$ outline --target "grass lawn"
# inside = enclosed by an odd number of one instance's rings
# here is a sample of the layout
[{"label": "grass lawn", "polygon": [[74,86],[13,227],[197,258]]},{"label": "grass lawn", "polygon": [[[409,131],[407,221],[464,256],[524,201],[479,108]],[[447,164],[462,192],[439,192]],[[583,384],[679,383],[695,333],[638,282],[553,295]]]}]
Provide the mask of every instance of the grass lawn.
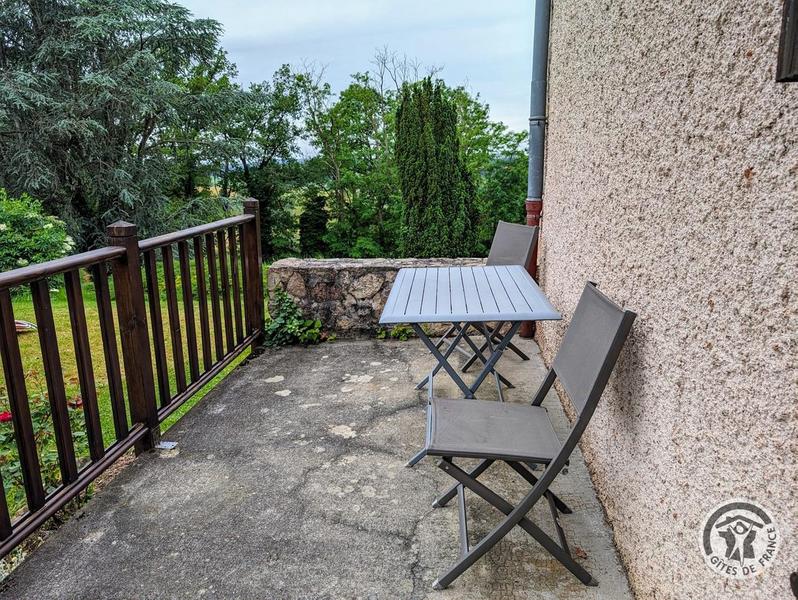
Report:
[{"label": "grass lawn", "polygon": [[[47,390],[38,336],[35,331],[18,335],[28,393],[35,421],[37,412],[44,411],[46,423],[41,438],[37,435],[40,457],[46,487],[53,490],[60,482],[47,408],[46,394]],[[81,399],[68,307],[63,285],[51,293],[51,301],[65,388],[70,410],[74,441],[80,465],[88,461],[82,410],[76,407]],[[106,448],[115,441],[112,411],[93,284],[84,272],[83,281],[83,295],[103,437]],[[14,514],[25,508],[11,422],[0,422],[0,465],[10,510]],[[220,381],[250,354],[248,349],[163,422],[161,429],[164,433]],[[159,264],[160,303],[165,337],[171,396],[177,393],[174,363],[171,351],[171,339],[162,272]],[[36,323],[31,296],[22,294],[13,298],[14,318]],[[186,345],[186,330],[181,291],[181,283],[178,276],[177,287],[186,376],[190,378]],[[196,298],[196,283],[192,281],[195,299],[193,310],[197,337],[200,372],[204,371],[203,367],[199,311],[199,303]],[[4,375],[0,371],[0,411],[9,410]],[[213,320],[208,306],[212,356],[215,361]],[[120,364],[122,360],[118,323],[115,323]]]}]

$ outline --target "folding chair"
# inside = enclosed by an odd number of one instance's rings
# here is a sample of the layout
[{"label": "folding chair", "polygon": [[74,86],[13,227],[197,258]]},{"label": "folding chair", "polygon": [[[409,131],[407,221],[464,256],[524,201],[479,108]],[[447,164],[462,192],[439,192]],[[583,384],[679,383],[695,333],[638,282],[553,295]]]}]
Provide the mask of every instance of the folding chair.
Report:
[{"label": "folding chair", "polygon": [[[558,514],[572,512],[550,489],[552,482],[568,462],[597,405],[635,318],[635,313],[620,308],[589,282],[583,292],[561,346],[544,380],[530,405],[473,400],[430,399],[425,450],[427,454],[442,457],[438,465],[458,482],[432,504],[440,508],[457,495],[460,526],[460,557],[457,563],[433,583],[436,589],[444,589],[502,539],[514,526],[519,526],[536,540],[585,585],[598,585],[597,580],[572,558]],[[533,487],[515,507],[476,479],[496,461],[503,461]],[[465,505],[465,489],[470,490],[504,514],[505,518],[474,546],[469,544]],[[560,380],[578,415],[564,443],[560,442],[541,403],[556,379]],[[552,514],[559,545],[526,516],[540,498],[545,498]],[[457,458],[483,459],[475,468],[467,473],[453,462]],[[544,465],[544,472],[538,476],[532,473],[532,465]]]},{"label": "folding chair", "polygon": [[[537,240],[539,228],[499,221],[493,238],[486,265],[490,266],[505,265],[521,265],[528,268]],[[468,362],[461,368],[465,372],[477,359],[482,360],[482,352],[489,348],[488,339],[493,343],[500,343],[500,331],[505,323],[497,323],[492,329],[485,325],[481,328],[475,325],[474,328],[489,337],[480,347],[472,353],[460,348],[454,342],[454,349],[468,357]],[[448,338],[454,333],[458,333],[459,328],[452,324],[435,345],[439,350],[444,343],[451,343]],[[506,346],[524,360],[529,360],[528,356],[516,346],[511,343]],[[466,332],[462,337],[473,346]],[[503,382],[509,387],[513,387],[511,383],[502,378]],[[417,388],[420,389],[426,382],[422,381]]]}]

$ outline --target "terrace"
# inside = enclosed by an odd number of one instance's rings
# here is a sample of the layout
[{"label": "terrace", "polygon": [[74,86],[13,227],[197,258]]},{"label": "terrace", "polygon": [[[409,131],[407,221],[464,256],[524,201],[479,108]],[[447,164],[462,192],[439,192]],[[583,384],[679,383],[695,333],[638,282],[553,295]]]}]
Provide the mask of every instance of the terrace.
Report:
[{"label": "terrace", "polygon": [[[361,299],[346,320],[364,319],[360,338],[279,349],[264,348],[264,294],[258,228],[259,202],[247,200],[242,215],[141,241],[132,225],[118,222],[108,227],[108,247],[0,274],[0,310],[4,333],[0,349],[24,496],[20,507],[20,480],[5,475],[6,492],[0,498],[1,550],[9,554],[109,468],[118,473],[36,549],[3,583],[2,595],[15,598],[244,597],[428,597],[437,573],[457,557],[457,511],[430,506],[449,483],[431,458],[411,469],[402,467],[423,443],[427,391],[416,391],[413,383],[430,370],[432,358],[417,338],[403,342],[363,336],[384,303],[394,265],[389,261],[340,261],[273,264],[271,287],[287,275],[286,289],[320,287],[346,305],[354,294]],[[522,531],[506,539],[441,597],[595,597],[595,588],[585,586]],[[583,461],[575,456],[556,490],[576,512],[560,521],[571,538],[572,550],[615,599],[629,596],[628,585]],[[507,357],[501,368],[518,386],[504,392],[508,401],[529,402],[547,372],[534,341],[520,341],[532,360]],[[524,481],[498,465],[482,478],[501,486],[511,500],[522,493]],[[501,516],[493,508],[470,506],[471,538],[482,537]],[[14,332],[15,315],[32,303],[41,356],[28,338]],[[563,438],[569,425],[556,394],[545,399]],[[435,378],[436,396],[458,397],[461,391],[448,376]],[[63,277],[67,306],[55,309],[49,286]],[[169,430],[168,425],[209,385],[213,389]],[[39,367],[43,370],[47,393],[29,395]],[[479,398],[497,399],[498,389],[484,384]]]},{"label": "terrace", "polygon": [[[158,450],[141,455],[25,561],[4,584],[4,598],[285,598],[632,598],[582,458],[575,454],[567,474],[558,479],[555,489],[576,512],[561,519],[575,553],[600,582],[599,588],[584,586],[521,530],[517,530],[447,590],[434,593],[431,583],[458,556],[456,507],[431,509],[430,502],[450,481],[429,458],[410,470],[402,466],[423,441],[425,393],[413,390],[417,377],[432,365],[417,339],[405,342],[367,339],[266,351],[237,368],[163,437],[178,444],[173,450]],[[508,401],[525,402],[533,393],[546,371],[533,341],[522,340],[522,348],[533,356],[529,363],[507,356],[502,362],[504,372],[519,384],[507,393]],[[473,501],[470,517],[475,540],[502,516],[487,505]],[[496,468],[485,480],[513,497],[525,490],[511,470]],[[554,393],[544,401],[561,435],[568,425]],[[458,389],[443,377],[436,379],[436,393],[457,395]],[[531,514],[546,530],[549,510],[543,505]],[[485,384],[483,397],[490,399],[496,388]],[[381,467],[388,470],[388,478],[376,474]]]},{"label": "terrace", "polygon": [[[449,56],[511,89],[527,78],[510,75],[509,58],[529,32],[520,9],[535,7],[528,153],[519,152],[516,134],[493,117],[477,92],[420,80],[419,65],[384,48],[375,55],[375,77],[356,69],[340,93],[319,67],[283,68],[248,89],[224,66],[220,23],[195,18],[169,2],[5,2],[0,39],[0,204],[11,206],[0,227],[4,263],[0,281],[0,598],[602,598],[798,599],[797,469],[798,189],[798,0],[731,2],[480,3],[482,29],[465,28],[466,7],[443,3],[401,6],[413,27],[404,29],[393,2],[318,11],[292,2],[293,12],[312,16],[311,53],[327,62],[327,47],[363,52],[368,12],[377,35],[394,32],[404,48],[427,48],[433,65]],[[424,437],[426,394],[413,388],[440,361],[434,396],[498,398],[490,378],[479,390],[456,353],[450,365],[426,337],[429,324],[500,322],[515,310],[490,362],[520,324],[539,317],[518,310],[529,298],[512,274],[526,276],[522,263],[537,282],[526,281],[559,315],[514,339],[532,360],[507,352],[496,367],[517,385],[504,391],[509,405],[472,403],[446,402],[463,426],[449,429],[480,449],[461,454],[509,461],[481,477],[496,494],[447,461],[446,447],[407,470]],[[573,434],[532,491],[519,478],[538,477],[519,463],[552,456],[550,432],[523,438],[518,415],[554,363],[557,376],[594,360],[589,393],[574,401],[567,384],[542,399],[561,442],[571,420]],[[234,15],[256,32],[234,46],[262,66],[299,45],[293,35],[272,36],[284,9],[194,2]],[[529,258],[498,272],[467,256],[485,255],[496,220],[521,221],[523,196],[527,224],[540,227]],[[594,320],[616,325],[609,352],[596,352],[593,335],[565,335],[585,324],[575,308],[588,283],[639,316]],[[40,264],[28,242],[43,232],[54,257],[74,250],[64,222],[78,215],[87,252]],[[551,489],[576,510],[550,519],[543,502],[521,516],[557,472]],[[270,264],[266,286],[260,248],[276,256],[383,256],[370,259],[286,259]],[[453,264],[483,275],[466,294],[466,280],[426,273]],[[430,504],[451,482],[444,470],[468,487],[445,509]],[[317,341],[323,330],[340,337],[318,345],[265,348],[275,331],[291,342]],[[238,202],[249,194],[268,200],[272,217],[263,229],[257,201]],[[265,300],[293,308],[290,329]],[[98,228],[123,214],[143,228],[119,221],[108,228],[105,248]],[[543,449],[539,454],[512,453],[517,438]],[[138,237],[224,217],[228,218],[155,238]],[[493,424],[493,449],[471,424]],[[398,282],[398,267],[424,268]],[[571,361],[554,358],[570,341]],[[393,287],[408,301],[386,302]],[[309,142],[319,162],[299,150]],[[438,587],[433,581],[460,559]]]}]

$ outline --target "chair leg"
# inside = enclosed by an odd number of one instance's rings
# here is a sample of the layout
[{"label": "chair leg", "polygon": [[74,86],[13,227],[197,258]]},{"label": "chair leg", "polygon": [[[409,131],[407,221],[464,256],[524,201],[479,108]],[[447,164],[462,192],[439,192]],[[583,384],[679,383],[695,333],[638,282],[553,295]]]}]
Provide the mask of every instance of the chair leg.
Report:
[{"label": "chair leg", "polygon": [[[495,342],[501,342],[501,337],[500,330],[504,323],[505,322],[500,322],[496,327],[491,330],[490,339]],[[530,360],[529,356],[512,343],[508,343],[507,348],[511,350],[523,360]],[[472,355],[466,363],[461,367],[461,371],[466,372],[474,363],[478,357],[476,355]],[[487,346],[485,342],[480,348],[480,352],[484,352]]]},{"label": "chair leg", "polygon": [[[504,326],[505,322],[499,322],[491,331],[490,337],[492,341],[496,342],[500,341],[501,337],[500,329]],[[523,360],[525,361],[530,360],[529,356],[512,343],[507,344],[507,348],[511,350]]]},{"label": "chair leg", "polygon": [[460,550],[461,556],[467,555],[469,551],[468,531],[466,510],[465,497],[465,491],[464,486],[460,485],[457,487],[458,505],[459,531],[460,537]]},{"label": "chair leg", "polygon": [[405,464],[405,467],[411,468],[417,464],[421,460],[425,457],[427,453],[426,449],[422,449]]},{"label": "chair leg", "polygon": [[441,460],[438,466],[482,498],[506,515],[505,519],[500,523],[463,557],[447,572],[433,583],[433,587],[439,590],[447,587],[504,537],[515,524],[521,527],[585,585],[595,586],[599,583],[559,545],[527,517],[519,515],[510,503],[447,460]]},{"label": "chair leg", "polygon": [[[507,461],[507,464],[529,483],[534,486],[538,482],[538,478],[530,472],[529,468],[525,465],[520,463]],[[559,511],[564,514],[571,514],[574,512],[557,496],[553,492],[549,491],[546,493],[551,495]]]},{"label": "chair leg", "polygon": [[[515,345],[513,343],[509,343],[507,348],[512,351],[523,360],[526,361],[530,360],[530,357],[526,353],[521,350]],[[495,342],[500,340],[499,334],[495,334],[492,338]]]},{"label": "chair leg", "polygon": [[[417,463],[427,455],[426,447],[421,450],[406,463],[404,467],[410,468],[414,467]],[[428,406],[431,404],[434,394],[434,372],[431,372],[428,378]],[[428,438],[430,431],[430,413],[428,407],[427,411],[427,426],[426,437]]]},{"label": "chair leg", "polygon": [[554,496],[551,492],[546,492],[545,497],[548,503],[552,517],[559,540],[561,548],[571,557],[571,554],[564,531],[560,523],[558,511],[555,501]]},{"label": "chair leg", "polygon": [[[446,492],[431,503],[433,508],[443,508],[448,502],[454,498],[460,485],[458,482],[449,488]],[[475,479],[485,471],[493,464],[494,460],[482,460],[475,468],[469,472],[469,475]]]}]

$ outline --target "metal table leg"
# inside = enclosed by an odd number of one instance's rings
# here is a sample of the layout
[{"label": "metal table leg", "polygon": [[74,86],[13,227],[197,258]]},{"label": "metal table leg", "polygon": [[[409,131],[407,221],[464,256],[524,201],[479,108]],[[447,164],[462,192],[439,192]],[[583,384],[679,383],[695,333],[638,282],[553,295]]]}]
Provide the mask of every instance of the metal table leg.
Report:
[{"label": "metal table leg", "polygon": [[[467,323],[460,328],[460,324],[453,324],[453,327],[459,330],[453,341],[442,356],[445,362],[458,345],[460,340],[465,336],[468,327]],[[413,328],[429,348],[434,348],[433,356],[436,352],[440,356],[437,344],[430,346],[431,342],[424,332],[422,328],[416,324],[413,324]],[[415,389],[421,389],[430,381],[430,376],[427,376],[418,383]],[[435,375],[443,365],[439,358],[439,364],[431,371],[431,376]]]},{"label": "metal table leg", "polygon": [[[458,332],[443,355],[447,359],[452,353],[453,349],[469,357],[472,356],[459,346],[460,339],[464,340],[483,364],[487,361],[482,352],[478,350],[476,344],[473,342],[468,334],[468,328],[475,326],[470,324],[453,323],[449,330],[455,330]],[[495,373],[508,388],[512,389],[514,386],[510,381],[499,373],[494,369]],[[418,383],[415,389],[421,389],[427,384],[429,377],[427,376]],[[441,366],[437,365],[431,374],[435,375],[440,370]],[[444,338],[441,338],[435,345],[438,349],[442,345]]]},{"label": "metal table leg", "polygon": [[[487,326],[485,324],[481,324],[481,328],[490,352],[493,353],[494,349],[490,333]],[[503,397],[501,381],[499,377],[498,372],[494,369],[492,372],[494,376],[497,388],[498,397],[500,402],[504,402],[504,397]]]},{"label": "metal table leg", "polygon": [[[419,324],[413,323],[412,326],[415,332],[438,362],[438,366],[444,369],[458,386],[464,394],[466,398],[474,398],[474,392],[476,388],[472,389],[467,385],[452,366],[448,363],[447,359],[453,350],[451,345],[444,357]],[[436,367],[431,374],[433,375],[440,369]],[[457,335],[461,338],[465,328]],[[424,384],[428,378],[425,378]]]},{"label": "metal table leg", "polygon": [[[492,329],[490,337],[492,341],[498,342],[501,338],[500,331],[505,322],[500,322]],[[507,347],[520,357],[524,361],[529,360],[529,356],[527,355],[512,343],[509,343]],[[476,351],[461,368],[461,371],[466,372],[478,358]],[[480,348],[480,351],[484,351],[487,347],[487,343],[483,343]]]},{"label": "metal table leg", "polygon": [[502,337],[500,342],[494,349],[490,357],[484,365],[482,370],[477,377],[474,383],[470,386],[471,396],[466,396],[473,399],[473,394],[480,386],[484,380],[493,370],[494,366],[520,327],[521,323],[520,321],[513,322],[508,332]]},{"label": "metal table leg", "polygon": [[[429,402],[432,398],[434,376],[442,367],[462,391],[466,399],[473,399],[476,392],[488,374],[493,373],[498,387],[500,400],[503,401],[503,395],[501,389],[501,375],[495,370],[494,366],[520,327],[521,321],[513,323],[508,333],[503,336],[497,346],[493,347],[488,330],[483,330],[491,350],[491,355],[486,361],[480,352],[481,359],[484,363],[483,367],[472,387],[467,385],[447,360],[453,351],[455,344],[465,337],[469,324],[464,324],[460,328],[454,342],[447,350],[445,354],[441,353],[437,346],[429,337],[419,324],[411,324],[415,332],[438,362],[438,363],[417,387],[419,389],[429,382]],[[406,467],[412,467],[426,455],[427,450],[423,449],[407,462]],[[474,342],[466,337],[470,345]]]},{"label": "metal table leg", "polygon": [[[466,335],[464,339],[468,345],[469,345],[473,352],[472,358],[477,359],[477,358],[484,364],[488,361],[484,356],[483,352],[487,345],[488,344],[483,345],[482,349],[477,348],[476,344]],[[507,388],[513,389],[515,386],[505,377],[494,368],[493,373],[504,383]]]}]

